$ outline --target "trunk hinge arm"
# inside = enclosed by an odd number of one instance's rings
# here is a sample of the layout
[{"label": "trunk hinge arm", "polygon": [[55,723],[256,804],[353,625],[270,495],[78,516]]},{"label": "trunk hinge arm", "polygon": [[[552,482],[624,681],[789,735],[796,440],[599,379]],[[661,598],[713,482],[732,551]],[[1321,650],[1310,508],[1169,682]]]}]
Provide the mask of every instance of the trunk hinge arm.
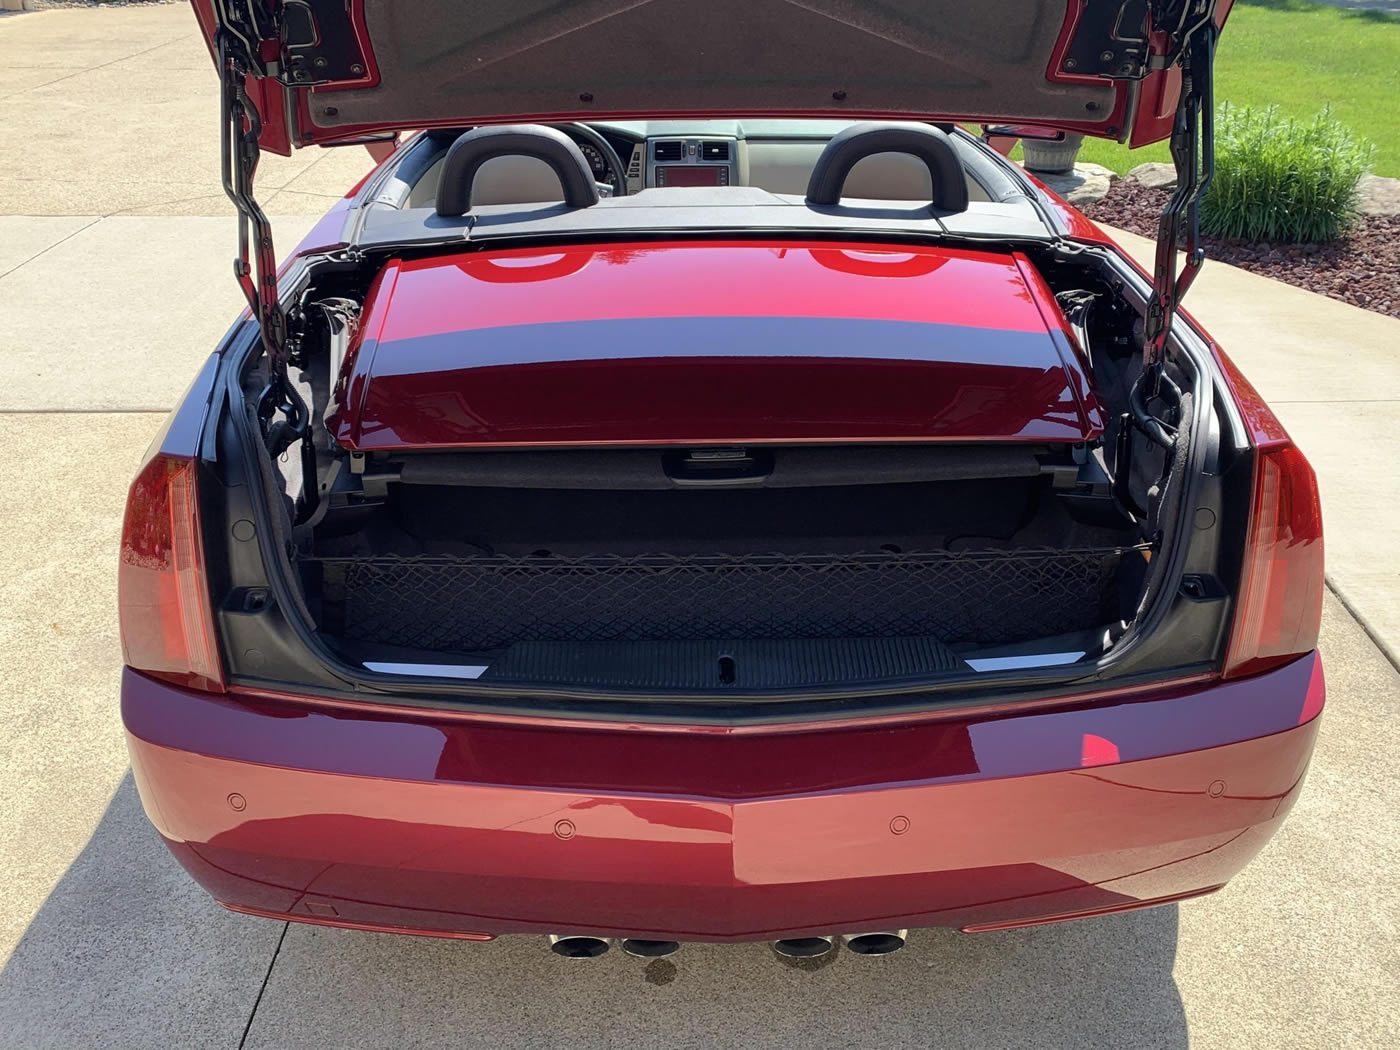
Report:
[{"label": "trunk hinge arm", "polygon": [[[309,413],[305,402],[288,378],[287,317],[280,304],[276,259],[270,222],[254,197],[253,185],[260,154],[261,117],[246,90],[245,79],[251,68],[244,40],[223,28],[215,36],[219,53],[223,126],[221,157],[223,189],[238,211],[238,256],[234,262],[234,274],[260,330],[262,347],[268,364],[269,380],[257,403],[257,418],[273,455],[279,455],[293,441],[309,435]],[[286,422],[273,430],[274,417],[280,414]]]},{"label": "trunk hinge arm", "polygon": [[[1213,105],[1213,62],[1217,28],[1213,19],[1215,4],[1211,1],[1195,26],[1188,30],[1180,58],[1182,69],[1181,91],[1170,139],[1170,148],[1178,184],[1159,219],[1152,293],[1145,324],[1144,369],[1155,372],[1160,370],[1175,312],[1202,267],[1205,252],[1200,245],[1199,204],[1212,179],[1214,166]],[[1179,276],[1176,271],[1179,237],[1184,225],[1186,233],[1185,242],[1186,261]]]},{"label": "trunk hinge arm", "polygon": [[[1181,392],[1164,372],[1166,346],[1179,305],[1204,264],[1204,249],[1200,246],[1199,204],[1214,174],[1213,65],[1217,27],[1214,21],[1215,0],[1210,0],[1195,10],[1198,20],[1186,31],[1179,58],[1182,68],[1181,91],[1169,141],[1178,184],[1159,219],[1152,290],[1144,326],[1143,367],[1130,392],[1128,416],[1139,431],[1160,447],[1171,448],[1176,442],[1176,430],[1151,411],[1149,402],[1159,398],[1172,409],[1180,409]],[[1181,272],[1177,274],[1177,251],[1184,226],[1186,259]]]}]

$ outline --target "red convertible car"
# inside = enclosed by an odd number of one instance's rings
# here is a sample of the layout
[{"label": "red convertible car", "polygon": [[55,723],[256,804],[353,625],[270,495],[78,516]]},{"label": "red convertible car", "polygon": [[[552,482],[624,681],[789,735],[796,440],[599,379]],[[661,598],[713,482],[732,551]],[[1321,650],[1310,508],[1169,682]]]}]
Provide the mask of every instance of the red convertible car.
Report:
[{"label": "red convertible car", "polygon": [[[894,5],[872,0],[193,0],[223,84],[224,183],[241,216],[237,277],[250,302],[163,428],[130,491],[121,552],[122,711],[144,809],[182,865],[226,908],[276,919],[468,939],[534,932],[563,956],[666,955],[685,941],[769,941],[786,956],[894,951],[912,928],[1001,929],[1159,905],[1218,890],[1263,847],[1298,797],[1325,695],[1317,646],[1323,579],[1319,505],[1313,472],[1249,382],[1179,305],[1200,265],[1195,209],[1212,173],[1211,68],[1229,0],[932,0]],[[1154,274],[984,142],[990,137],[1071,135],[1171,144],[1179,185],[1163,215]],[[279,268],[254,180],[260,150],[381,143],[383,159]]]}]

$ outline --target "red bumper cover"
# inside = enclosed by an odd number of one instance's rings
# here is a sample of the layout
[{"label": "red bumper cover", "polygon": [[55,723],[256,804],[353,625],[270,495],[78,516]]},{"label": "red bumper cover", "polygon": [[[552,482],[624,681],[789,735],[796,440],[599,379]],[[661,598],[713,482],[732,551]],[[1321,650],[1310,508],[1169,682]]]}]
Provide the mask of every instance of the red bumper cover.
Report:
[{"label": "red bumper cover", "polygon": [[1225,883],[1262,847],[1294,803],[1311,753],[1324,692],[1320,661],[1314,653],[1265,676],[1086,705],[905,723],[723,728],[527,723],[422,711],[409,714],[190,693],[125,671],[121,697],[134,773],[148,815],[183,865],[221,902],[237,909],[338,924],[450,935],[550,932],[736,941],[876,928],[993,925],[1113,910],[1206,892]]}]

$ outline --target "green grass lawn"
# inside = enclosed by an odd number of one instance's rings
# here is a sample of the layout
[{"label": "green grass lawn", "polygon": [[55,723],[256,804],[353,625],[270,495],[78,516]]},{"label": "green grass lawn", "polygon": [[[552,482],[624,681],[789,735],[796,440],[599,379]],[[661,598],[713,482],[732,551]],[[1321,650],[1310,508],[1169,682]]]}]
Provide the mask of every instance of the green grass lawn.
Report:
[{"label": "green grass lawn", "polygon": [[[1400,17],[1373,12],[1337,9],[1301,0],[1236,0],[1221,39],[1216,65],[1216,101],[1260,107],[1275,103],[1283,115],[1309,119],[1325,106],[1348,128],[1377,146],[1373,168],[1376,174],[1400,178]],[[1103,165],[1122,173],[1143,161],[1170,161],[1166,143],[1135,150],[1103,140],[1086,139],[1078,159]]]}]

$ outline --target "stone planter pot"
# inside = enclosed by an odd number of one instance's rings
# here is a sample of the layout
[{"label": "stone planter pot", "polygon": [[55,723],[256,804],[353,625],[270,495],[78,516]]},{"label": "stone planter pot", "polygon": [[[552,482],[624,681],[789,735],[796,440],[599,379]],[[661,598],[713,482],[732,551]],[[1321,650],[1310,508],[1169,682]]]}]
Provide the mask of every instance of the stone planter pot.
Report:
[{"label": "stone planter pot", "polygon": [[1033,171],[1053,173],[1065,173],[1073,171],[1076,158],[1083,141],[1083,134],[1066,134],[1064,141],[1046,141],[1026,139],[1022,140],[1024,167]]}]

